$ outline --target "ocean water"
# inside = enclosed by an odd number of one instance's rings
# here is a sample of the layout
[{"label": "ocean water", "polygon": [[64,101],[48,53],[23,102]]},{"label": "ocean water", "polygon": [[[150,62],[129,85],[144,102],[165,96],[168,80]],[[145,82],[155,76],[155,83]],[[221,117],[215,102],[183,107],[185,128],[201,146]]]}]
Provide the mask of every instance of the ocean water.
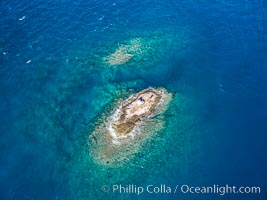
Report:
[{"label": "ocean water", "polygon": [[[142,1],[117,0],[113,1],[58,0],[36,1],[0,0],[0,23],[0,199],[139,199],[266,199],[267,179],[266,141],[267,121],[267,2],[263,0],[223,1],[175,1],[171,0],[159,1],[146,0]],[[119,166],[100,165],[94,162],[90,152],[89,138],[100,116],[112,108],[117,99],[125,97],[148,87],[163,87],[176,95],[167,111],[161,116],[165,123],[164,128],[151,138],[125,163]],[[177,185],[206,186],[214,185],[261,186],[261,194],[229,194],[225,195],[213,194],[152,194],[144,193],[139,195],[130,193],[122,194],[103,191],[103,186],[111,187],[115,184],[144,186],[165,184],[173,187]],[[138,55],[127,63],[117,66],[111,66],[104,62],[106,57],[114,52],[120,45],[130,45],[134,41],[139,41],[142,48],[137,50]]]}]

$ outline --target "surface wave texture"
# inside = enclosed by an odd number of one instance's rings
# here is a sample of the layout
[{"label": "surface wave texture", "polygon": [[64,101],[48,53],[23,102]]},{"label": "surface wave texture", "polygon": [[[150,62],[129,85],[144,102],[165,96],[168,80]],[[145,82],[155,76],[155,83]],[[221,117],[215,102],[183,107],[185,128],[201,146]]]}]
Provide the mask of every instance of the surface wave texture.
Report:
[{"label": "surface wave texture", "polygon": [[[171,0],[157,1],[147,0],[141,1],[117,0],[113,1],[101,0],[48,0],[44,1],[14,0],[0,0],[0,199],[6,200],[47,199],[69,200],[118,199],[243,199],[266,199],[267,162],[266,158],[267,108],[267,2],[262,0],[212,1],[175,1]],[[172,187],[185,184],[193,186],[233,185],[240,186],[261,186],[262,194],[227,195],[223,196],[216,194],[156,194],[144,193],[140,195],[129,192],[111,192],[114,184],[142,186],[152,185],[159,186],[163,184]],[[110,134],[116,125],[116,110],[133,95],[148,89],[164,91],[162,102],[134,122],[135,127],[127,132],[126,139],[119,139]],[[142,97],[139,104],[144,103]]]}]

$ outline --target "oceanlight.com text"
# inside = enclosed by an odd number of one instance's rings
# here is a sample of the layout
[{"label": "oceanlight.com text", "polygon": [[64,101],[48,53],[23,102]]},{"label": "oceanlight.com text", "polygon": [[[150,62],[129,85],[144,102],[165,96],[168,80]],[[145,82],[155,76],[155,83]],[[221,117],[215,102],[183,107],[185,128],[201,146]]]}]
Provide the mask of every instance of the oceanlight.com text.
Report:
[{"label": "oceanlight.com text", "polygon": [[198,186],[180,185],[182,186],[177,185],[174,192],[175,194],[179,189],[179,192],[185,193],[198,194],[202,194],[200,193],[207,194],[217,194],[221,195],[230,194],[260,194],[261,190],[260,191],[260,187],[256,186],[233,186],[229,186],[228,184],[224,186],[215,185],[211,186],[201,186],[203,187]]}]

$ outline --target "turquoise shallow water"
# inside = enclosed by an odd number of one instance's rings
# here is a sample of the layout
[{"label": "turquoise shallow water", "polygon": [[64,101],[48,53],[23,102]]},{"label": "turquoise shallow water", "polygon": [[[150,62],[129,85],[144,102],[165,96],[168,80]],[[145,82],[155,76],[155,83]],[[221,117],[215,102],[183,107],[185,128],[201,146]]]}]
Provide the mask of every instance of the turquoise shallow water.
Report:
[{"label": "turquoise shallow water", "polygon": [[[267,79],[266,41],[267,25],[267,6],[265,1],[178,1],[166,1],[162,2],[148,1],[80,1],[1,1],[0,38],[0,169],[0,199],[219,199],[266,199],[266,156]],[[123,98],[148,87],[164,87],[175,95],[167,111],[160,116],[165,122],[164,129],[156,132],[128,162],[119,166],[103,166],[95,163],[90,155],[89,137],[101,114],[113,109],[118,98]],[[103,185],[110,186],[114,184],[145,186],[149,184],[159,185],[164,184],[172,186],[184,184],[193,185],[218,185],[261,186],[262,194],[230,195],[149,194],[120,194],[102,191]],[[145,48],[128,63],[118,66],[109,66],[104,59],[122,45],[126,45],[137,38]]]}]

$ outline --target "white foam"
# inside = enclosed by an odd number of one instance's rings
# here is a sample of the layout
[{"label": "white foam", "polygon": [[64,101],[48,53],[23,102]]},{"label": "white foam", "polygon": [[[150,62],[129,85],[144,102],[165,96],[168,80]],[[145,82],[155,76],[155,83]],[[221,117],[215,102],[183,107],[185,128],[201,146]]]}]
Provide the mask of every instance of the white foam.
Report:
[{"label": "white foam", "polygon": [[105,16],[102,16],[97,20],[102,21],[103,20]]},{"label": "white foam", "polygon": [[21,21],[25,19],[27,17],[25,16],[21,16],[23,17],[19,18],[19,21]]}]

